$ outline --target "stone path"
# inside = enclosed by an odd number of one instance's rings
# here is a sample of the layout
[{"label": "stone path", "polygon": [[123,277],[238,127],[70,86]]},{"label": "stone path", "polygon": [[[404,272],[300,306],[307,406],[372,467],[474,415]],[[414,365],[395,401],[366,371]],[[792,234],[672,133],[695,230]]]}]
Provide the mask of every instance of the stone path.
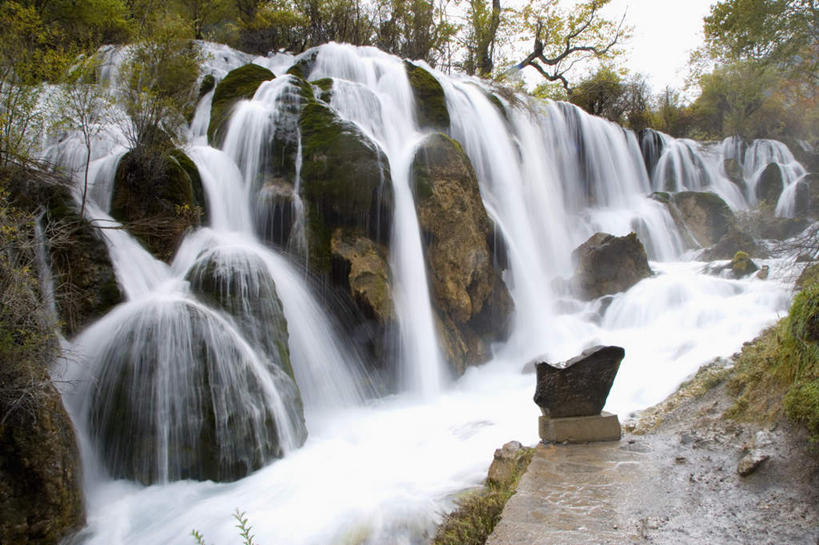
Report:
[{"label": "stone path", "polygon": [[516,493],[506,505],[500,522],[486,545],[500,545],[621,544],[641,541],[640,529],[631,527],[627,513],[622,512],[623,507],[633,508],[635,501],[639,501],[647,482],[653,481],[661,476],[651,474],[652,464],[643,463],[648,451],[637,443],[619,442],[574,445],[539,445],[527,471],[521,479]]}]

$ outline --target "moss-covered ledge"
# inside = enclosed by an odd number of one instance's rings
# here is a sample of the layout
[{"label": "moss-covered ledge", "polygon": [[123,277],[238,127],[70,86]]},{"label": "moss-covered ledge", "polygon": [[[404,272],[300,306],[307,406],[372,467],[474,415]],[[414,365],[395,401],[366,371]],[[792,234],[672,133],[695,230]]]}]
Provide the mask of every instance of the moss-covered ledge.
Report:
[{"label": "moss-covered ledge", "polygon": [[212,102],[210,122],[207,133],[209,143],[214,144],[224,136],[222,128],[229,117],[233,107],[239,100],[252,98],[259,86],[264,82],[276,78],[272,71],[252,63],[235,69],[227,74],[216,86]]},{"label": "moss-covered ledge", "polygon": [[423,129],[430,129],[447,133],[450,129],[450,118],[443,89],[441,85],[433,75],[423,68],[408,61],[403,61],[416,103],[419,126]]}]

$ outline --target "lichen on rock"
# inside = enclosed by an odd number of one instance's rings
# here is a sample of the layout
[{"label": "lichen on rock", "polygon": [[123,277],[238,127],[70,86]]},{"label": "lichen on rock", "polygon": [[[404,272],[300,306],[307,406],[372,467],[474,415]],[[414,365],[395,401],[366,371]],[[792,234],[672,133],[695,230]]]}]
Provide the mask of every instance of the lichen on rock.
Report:
[{"label": "lichen on rock", "polygon": [[510,311],[508,292],[493,265],[493,256],[488,241],[492,233],[492,225],[484,208],[474,171],[468,158],[459,144],[444,134],[436,133],[425,138],[420,145],[412,164],[411,171],[417,211],[429,268],[431,289],[445,351],[456,372],[462,373],[466,366],[483,362],[489,357],[488,342],[495,339],[487,322],[495,322],[494,335],[503,335],[503,329],[496,326],[504,323]]}]

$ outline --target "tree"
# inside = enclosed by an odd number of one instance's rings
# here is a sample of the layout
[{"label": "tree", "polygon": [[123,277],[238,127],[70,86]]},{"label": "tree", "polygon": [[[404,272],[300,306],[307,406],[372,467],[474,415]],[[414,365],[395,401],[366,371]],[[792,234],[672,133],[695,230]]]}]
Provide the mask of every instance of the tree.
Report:
[{"label": "tree", "polygon": [[59,101],[59,108],[62,114],[61,125],[77,131],[81,134],[86,153],[83,169],[83,184],[80,215],[84,216],[88,186],[89,169],[92,155],[92,146],[95,139],[105,128],[106,122],[112,119],[112,101],[105,88],[94,83],[93,79],[97,66],[95,58],[81,60],[79,65],[74,67],[61,90]]},{"label": "tree", "polygon": [[448,22],[446,15],[446,6],[449,0],[436,4],[430,0],[383,0],[374,14],[375,39],[374,44],[383,50],[409,59],[423,59],[434,67],[447,57],[447,46],[456,33],[456,27]]},{"label": "tree", "polygon": [[491,5],[486,0],[470,0],[467,12],[468,27],[469,31],[466,41],[467,57],[464,68],[469,75],[476,74],[482,77],[489,77],[494,67],[495,50],[498,38],[498,33],[502,20],[502,9],[500,0],[492,0]]},{"label": "tree", "polygon": [[45,25],[36,9],[13,2],[0,3],[0,167],[13,162],[24,162],[30,159],[31,152],[38,140],[42,127],[43,106],[39,101],[43,82],[55,79],[63,70],[69,58],[61,51],[51,45],[57,41],[57,36]]},{"label": "tree", "polygon": [[138,151],[160,149],[178,141],[181,129],[185,124],[185,113],[194,106],[201,54],[199,48],[188,40],[180,37],[185,35],[184,22],[169,17],[157,30],[153,38],[136,44],[121,71],[120,98],[127,116],[123,121],[123,131],[132,149]]},{"label": "tree", "polygon": [[214,25],[226,19],[229,15],[231,6],[226,0],[175,0],[175,7],[177,11],[185,20],[189,22],[194,38],[200,40],[205,38],[204,32],[206,27],[210,25]]},{"label": "tree", "polygon": [[624,19],[617,23],[602,17],[600,11],[611,0],[586,0],[575,5],[571,14],[567,14],[559,8],[557,0],[530,0],[521,13],[524,31],[530,36],[535,35],[532,51],[515,67],[520,70],[530,65],[549,82],[559,82],[570,96],[571,86],[568,78],[571,70],[580,62],[592,59],[600,61],[611,60],[621,53],[615,47],[628,36],[628,30],[624,25]]}]

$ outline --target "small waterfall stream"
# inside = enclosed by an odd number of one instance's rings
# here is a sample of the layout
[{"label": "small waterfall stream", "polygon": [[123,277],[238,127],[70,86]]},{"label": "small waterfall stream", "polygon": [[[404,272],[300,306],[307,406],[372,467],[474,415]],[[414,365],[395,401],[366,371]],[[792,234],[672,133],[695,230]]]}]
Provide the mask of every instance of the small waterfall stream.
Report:
[{"label": "small waterfall stream", "polygon": [[[693,260],[667,207],[648,196],[654,191],[714,191],[735,211],[754,206],[756,181],[771,162],[779,165],[784,185],[776,213],[790,216],[803,170],[784,145],[764,140],[745,145],[732,139],[708,146],[652,132],[650,141],[567,104],[500,96],[482,81],[430,72],[441,83],[451,121],[450,132],[472,162],[497,245],[505,250],[503,278],[516,305],[508,339],[493,346],[491,361],[450,382],[436,319],[410,169],[418,147],[430,131],[419,127],[417,107],[403,61],[374,49],[330,43],[305,54],[306,80],[332,79],[327,106],[340,119],[353,124],[383,152],[382,183],[390,182],[394,203],[388,258],[398,330],[399,387],[381,398],[358,346],[313,286],[302,180],[304,149],[298,117],[304,102],[303,82],[286,72],[296,59],[286,54],[256,59],[214,44],[202,44],[213,55],[204,68],[218,78],[252,60],[271,69],[278,77],[260,85],[252,98],[236,102],[218,149],[207,143],[212,90],[198,104],[184,150],[197,167],[207,200],[208,224],[187,232],[169,265],[156,259],[109,214],[117,165],[126,151],[113,128],[92,164],[87,218],[100,225],[125,301],[70,341],[78,361],[66,363],[63,378],[74,385],[63,393],[80,433],[87,476],[88,525],[77,541],[89,545],[184,543],[195,528],[212,544],[236,542],[231,512],[245,511],[260,542],[294,545],[423,543],[459,492],[482,481],[494,449],[512,438],[531,444],[537,440],[537,408],[531,401],[535,378],[521,370],[535,356],[561,361],[596,343],[623,345],[627,353],[606,408],[623,416],[660,401],[703,363],[732,353],[787,310],[789,298],[784,261],[770,258],[771,279],[733,279],[703,274],[704,265]],[[572,274],[571,251],[598,230],[621,236],[635,230],[645,244],[655,275],[607,301],[580,302],[555,287],[555,280]],[[76,173],[79,155],[68,140],[49,149],[48,156]],[[272,143],[287,140],[294,165],[280,165]],[[724,171],[727,159],[737,160],[745,186],[740,188]],[[122,52],[111,50],[106,72],[115,74]],[[130,395],[134,412],[114,410]],[[272,241],[271,232],[289,235]]]}]

